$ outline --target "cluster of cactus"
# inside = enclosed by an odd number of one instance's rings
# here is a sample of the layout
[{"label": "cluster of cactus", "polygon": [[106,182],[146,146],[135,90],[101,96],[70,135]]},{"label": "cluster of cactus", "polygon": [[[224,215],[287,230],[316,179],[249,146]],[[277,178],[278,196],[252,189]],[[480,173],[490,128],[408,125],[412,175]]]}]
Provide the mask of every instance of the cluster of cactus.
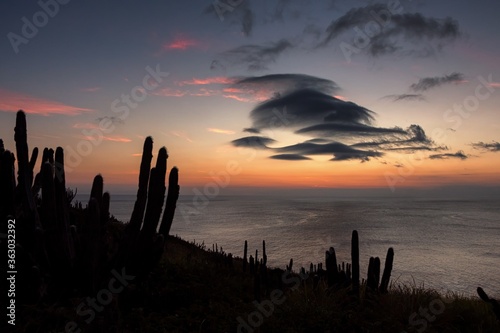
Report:
[{"label": "cluster of cactus", "polygon": [[[329,287],[342,288],[351,285],[352,293],[359,296],[360,288],[359,242],[358,233],[355,229],[352,233],[351,246],[351,264],[342,262],[341,264],[337,262],[335,250],[332,246],[325,253],[325,260],[326,272],[320,262],[317,266],[311,263],[310,268],[310,273],[315,278],[315,286],[321,277],[325,276]],[[377,257],[370,257],[366,282],[366,286],[369,290],[387,294],[393,265],[394,252],[392,248],[388,248],[382,279],[380,279],[380,259]]]},{"label": "cluster of cactus", "polygon": [[27,128],[25,112],[19,111],[16,118],[15,137],[18,169],[17,184],[15,177],[14,154],[0,145],[0,215],[3,224],[9,219],[16,219],[16,264],[19,275],[19,300],[29,302],[38,301],[43,297],[57,299],[74,295],[87,295],[96,291],[106,281],[112,269],[125,270],[139,281],[149,273],[163,253],[164,243],[171,226],[179,193],[178,170],[174,167],[170,172],[168,193],[163,216],[160,220],[166,188],[165,183],[167,152],[163,147],[159,151],[155,167],[151,168],[153,141],[149,136],[145,141],[140,169],[137,197],[130,221],[116,245],[110,244],[108,235],[110,195],[104,191],[104,180],[100,174],[94,178],[87,208],[70,205],[74,195],[67,191],[65,181],[64,150],[59,146],[55,151],[45,148],[42,155],[40,172],[33,178],[38,152],[36,147],[28,157]]},{"label": "cluster of cactus", "polygon": [[244,247],[243,264],[243,273],[247,273],[247,266],[251,276],[253,277],[254,281],[254,298],[260,302],[262,290],[263,288],[266,295],[268,291],[268,278],[267,257],[265,240],[263,240],[262,245],[262,257],[259,261],[258,250],[256,249],[254,258],[251,254],[247,260],[248,248],[248,243],[245,239]]},{"label": "cluster of cactus", "polygon": [[207,252],[211,252],[214,262],[227,268],[233,269],[234,268],[233,263],[233,256],[231,253],[227,253],[224,251],[222,246],[219,248],[217,243],[212,245],[212,250]]}]

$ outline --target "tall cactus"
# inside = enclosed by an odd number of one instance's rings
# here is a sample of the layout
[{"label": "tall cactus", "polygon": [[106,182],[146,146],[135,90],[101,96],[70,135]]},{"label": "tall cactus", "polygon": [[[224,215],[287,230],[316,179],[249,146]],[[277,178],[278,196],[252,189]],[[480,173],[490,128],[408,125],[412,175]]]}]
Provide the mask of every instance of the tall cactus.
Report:
[{"label": "tall cactus", "polygon": [[336,255],[335,251],[333,247],[330,247],[329,251],[325,251],[325,264],[327,272],[327,275],[328,285],[331,286],[338,282],[338,275],[337,262]]},{"label": "tall cactus", "polygon": [[170,231],[173,220],[176,207],[176,203],[179,197],[180,187],[178,184],[179,175],[178,174],[178,169],[175,167],[173,167],[170,172],[169,177],[169,185],[165,204],[165,208],[163,216],[160,227],[160,233],[166,238]]},{"label": "tall cactus", "polygon": [[267,264],[267,260],[266,247],[265,240],[263,240],[263,255],[262,253],[263,259],[263,265],[266,266]]},{"label": "tall cactus", "polygon": [[144,218],[144,223],[141,232],[145,237],[151,237],[156,233],[158,222],[160,219],[166,187],[165,186],[165,179],[166,167],[168,155],[165,147],[162,147],[159,151],[157,158],[156,166],[151,169],[148,196],[147,206]]},{"label": "tall cactus", "polygon": [[246,270],[247,264],[248,263],[247,260],[247,255],[248,245],[247,240],[245,240],[244,247],[243,265],[243,271],[245,274]]},{"label": "tall cactus", "polygon": [[355,295],[359,295],[359,288],[360,282],[359,280],[360,276],[359,253],[359,244],[358,233],[355,229],[352,233],[351,248],[352,273],[352,288]]},{"label": "tall cactus", "polygon": [[[95,176],[87,208],[71,207],[66,186],[63,149],[59,147],[55,150],[48,148],[43,149],[40,166],[40,172],[33,178],[33,173],[38,157],[38,149],[34,148],[29,159],[28,152],[26,115],[20,110],[16,115],[15,137],[17,160],[17,185],[14,164],[16,157],[3,146],[3,141],[0,140],[0,213],[2,218],[11,215],[15,218],[19,242],[17,246],[20,254],[18,271],[21,277],[30,277],[34,271],[38,272],[37,278],[27,278],[19,279],[19,300],[40,301],[41,290],[46,292],[46,297],[78,295],[84,296],[95,293],[102,284],[112,266],[119,269],[132,268],[141,276],[145,276],[163,253],[165,237],[156,233],[165,195],[166,148],[160,149],[157,162],[150,178],[153,141],[148,137],[145,141],[139,176],[139,183],[136,201],[130,222],[125,232],[125,237],[111,253],[105,236],[109,223],[110,194],[104,191],[104,181],[101,175]],[[171,171],[169,194],[164,218],[167,235],[171,225],[179,192],[177,168]],[[141,243],[139,238],[141,233],[145,235]]]},{"label": "tall cactus", "polygon": [[394,251],[392,247],[388,249],[388,250],[386,258],[384,270],[381,282],[380,288],[380,292],[383,293],[387,293],[392,269],[393,265],[394,255]]},{"label": "tall cactus", "polygon": [[148,183],[149,179],[152,156],[153,145],[153,141],[151,137],[147,137],[144,142],[143,151],[140,167],[139,180],[138,189],[136,199],[130,221],[127,227],[129,236],[138,234],[141,228],[147,201]]},{"label": "tall cactus", "polygon": [[374,291],[378,290],[379,283],[380,279],[380,261],[379,257],[370,257],[367,276],[367,287]]}]

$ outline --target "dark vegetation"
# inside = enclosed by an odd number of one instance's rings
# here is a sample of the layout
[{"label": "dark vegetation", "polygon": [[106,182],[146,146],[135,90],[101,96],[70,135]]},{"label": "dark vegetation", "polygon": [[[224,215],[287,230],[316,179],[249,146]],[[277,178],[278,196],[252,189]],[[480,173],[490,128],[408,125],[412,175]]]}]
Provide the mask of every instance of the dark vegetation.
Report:
[{"label": "dark vegetation", "polygon": [[[40,171],[34,177],[38,151],[36,147],[29,156],[25,113],[20,111],[17,115],[15,130],[17,165],[17,182],[15,166],[16,157],[0,143],[0,215],[2,219],[2,232],[7,233],[7,220],[16,219],[16,301],[17,313],[15,331],[20,332],[404,332],[500,332],[500,305],[479,287],[478,294],[483,301],[458,295],[441,295],[433,290],[390,283],[394,254],[392,247],[388,249],[383,270],[379,257],[370,257],[366,278],[362,278],[359,262],[359,240],[357,230],[352,233],[350,262],[338,262],[333,246],[325,251],[325,262],[294,269],[292,258],[285,269],[268,267],[265,240],[260,255],[258,250],[248,256],[248,242],[244,242],[243,257],[239,258],[225,252],[217,244],[208,250],[204,244],[190,243],[169,235],[179,194],[178,171],[175,167],[170,171],[167,197],[165,188],[168,155],[165,147],[159,150],[155,167],[151,167],[153,144],[151,137],[145,140],[141,164],[136,202],[129,223],[125,225],[109,214],[110,194],[104,191],[103,176],[97,175],[94,179],[88,203],[73,202],[75,194],[65,185],[64,152],[59,146],[55,151],[45,148],[42,154]],[[6,248],[7,239],[1,238],[2,248]]]}]

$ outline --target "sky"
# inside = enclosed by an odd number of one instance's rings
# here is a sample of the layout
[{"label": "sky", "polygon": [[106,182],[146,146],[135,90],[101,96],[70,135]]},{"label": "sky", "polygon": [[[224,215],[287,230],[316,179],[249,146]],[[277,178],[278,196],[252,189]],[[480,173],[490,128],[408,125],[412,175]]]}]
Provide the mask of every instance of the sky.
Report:
[{"label": "sky", "polygon": [[147,135],[153,137],[156,152],[164,145],[169,151],[168,165],[179,167],[182,193],[215,193],[227,188],[343,188],[366,189],[380,188],[393,194],[402,188],[500,186],[500,45],[498,41],[500,2],[455,0],[431,1],[403,0],[378,1],[248,0],[184,1],[97,1],[57,0],[25,1],[3,0],[0,5],[0,135],[7,149],[14,150],[15,112],[22,108],[27,114],[29,147],[64,147],[68,186],[87,189],[98,172],[103,175],[108,190],[133,193],[136,189],[142,146]]}]

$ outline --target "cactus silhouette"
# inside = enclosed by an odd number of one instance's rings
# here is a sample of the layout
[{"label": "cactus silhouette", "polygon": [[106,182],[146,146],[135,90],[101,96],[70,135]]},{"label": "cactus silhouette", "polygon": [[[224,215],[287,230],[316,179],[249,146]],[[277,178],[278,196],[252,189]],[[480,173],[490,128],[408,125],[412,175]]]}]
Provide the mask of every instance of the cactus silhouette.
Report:
[{"label": "cactus silhouette", "polygon": [[379,257],[370,257],[368,269],[367,280],[367,287],[371,289],[372,290],[377,291],[379,287],[380,275],[380,261]]},{"label": "cactus silhouette", "polygon": [[480,298],[484,301],[491,304],[493,311],[499,321],[500,319],[500,303],[496,300],[489,297],[484,291],[481,287],[477,287],[477,292]]},{"label": "cactus silhouette", "polygon": [[381,283],[379,289],[381,293],[387,293],[392,269],[393,265],[394,255],[394,251],[392,247],[388,249],[388,250],[385,263],[384,271],[382,277]]},{"label": "cactus silhouette", "polygon": [[352,285],[353,293],[357,295],[359,295],[359,286],[360,282],[359,280],[360,276],[359,255],[359,243],[358,234],[356,230],[352,231],[351,249],[352,271]]},{"label": "cactus silhouette", "polygon": [[243,272],[246,272],[247,264],[247,253],[248,247],[247,240],[245,240],[244,248],[243,265]]},{"label": "cactus silhouette", "polygon": [[[100,174],[94,178],[88,203],[86,209],[80,204],[73,206],[69,205],[75,194],[66,188],[64,153],[62,148],[53,149],[45,148],[42,153],[40,171],[34,176],[39,149],[34,148],[29,159],[28,152],[26,114],[20,110],[16,116],[15,134],[16,156],[5,148],[0,139],[0,214],[2,218],[12,217],[16,219],[17,245],[18,256],[17,267],[19,274],[17,298],[21,302],[37,302],[43,297],[48,300],[95,293],[109,275],[112,268],[125,268],[138,276],[138,281],[150,271],[162,255],[164,240],[171,226],[179,193],[178,170],[173,167],[169,180],[169,190],[162,222],[164,234],[157,234],[165,193],[165,182],[167,153],[165,147],[159,150],[156,166],[150,171],[153,143],[150,137],[145,140],[140,169],[137,197],[130,221],[126,228],[125,235],[118,245],[118,250],[111,252],[105,235],[109,222],[110,194],[104,191],[104,179]],[[14,164],[18,164],[16,181]]]}]

